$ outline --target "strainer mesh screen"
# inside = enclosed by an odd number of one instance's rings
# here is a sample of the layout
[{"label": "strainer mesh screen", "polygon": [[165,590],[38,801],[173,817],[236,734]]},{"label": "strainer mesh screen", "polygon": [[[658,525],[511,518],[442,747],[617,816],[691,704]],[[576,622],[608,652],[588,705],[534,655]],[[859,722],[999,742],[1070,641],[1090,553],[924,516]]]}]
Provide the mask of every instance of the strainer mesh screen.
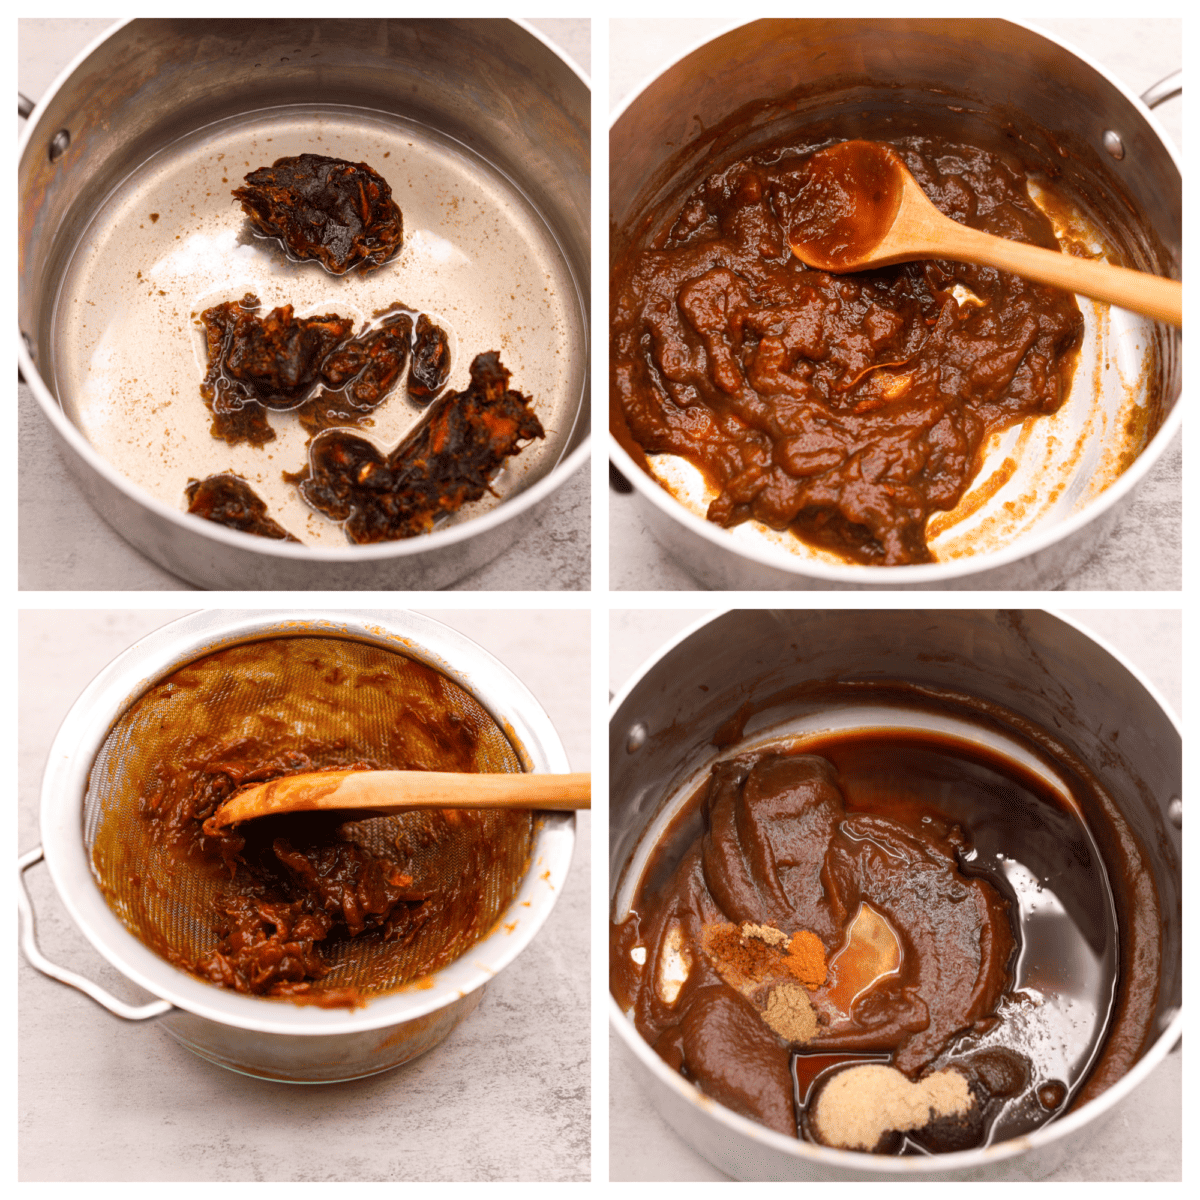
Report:
[{"label": "strainer mesh screen", "polygon": [[[309,636],[270,639],[226,648],[181,668],[139,698],[116,722],[92,766],[84,807],[84,833],[95,876],[112,909],[138,938],[175,963],[188,967],[217,949],[222,933],[221,900],[247,884],[244,863],[228,865],[197,834],[198,821],[211,809],[204,786],[233,790],[229,780],[266,763],[269,775],[370,762],[380,768],[517,773],[520,760],[499,726],[468,692],[434,670],[393,651],[345,639]],[[356,987],[366,995],[387,991],[448,964],[488,931],[509,905],[529,865],[533,821],[529,812],[427,810],[345,823],[335,836],[397,862],[427,896],[414,927],[388,937],[380,929],[323,942],[319,952],[331,970],[312,988]],[[304,817],[283,817],[254,822],[287,833]]]}]

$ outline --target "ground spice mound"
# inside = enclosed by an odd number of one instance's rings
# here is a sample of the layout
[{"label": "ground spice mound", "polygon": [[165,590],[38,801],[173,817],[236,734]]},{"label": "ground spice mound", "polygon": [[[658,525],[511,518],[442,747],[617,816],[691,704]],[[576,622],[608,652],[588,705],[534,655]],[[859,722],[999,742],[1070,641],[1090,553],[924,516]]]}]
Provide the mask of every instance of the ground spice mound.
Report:
[{"label": "ground spice mound", "polygon": [[799,930],[794,934],[789,943],[787,965],[793,975],[808,987],[819,987],[827,980],[827,969],[824,947],[816,935],[807,930]]},{"label": "ground spice mound", "polygon": [[922,1128],[936,1119],[964,1115],[973,1103],[966,1077],[952,1068],[939,1071],[914,1084],[895,1068],[881,1064],[865,1064],[841,1071],[826,1084],[817,1099],[811,1122],[812,1130],[821,1142],[837,1148],[873,1151],[887,1132],[906,1132]]},{"label": "ground spice mound", "polygon": [[771,926],[746,923],[741,926],[719,923],[705,926],[703,933],[703,949],[723,978],[733,986],[740,988],[772,979],[793,978],[806,987],[816,987],[825,982],[827,971],[823,944],[815,935],[803,929],[790,937],[783,931]]},{"label": "ground spice mound", "polygon": [[772,946],[782,945],[788,941],[787,935],[783,931],[768,925],[745,923],[741,926],[741,934],[743,938],[756,938]]},{"label": "ground spice mound", "polygon": [[703,949],[721,975],[734,986],[762,982],[778,968],[781,955],[764,941],[757,938],[746,938],[738,926],[731,924],[716,924],[703,927]]},{"label": "ground spice mound", "polygon": [[805,1045],[816,1037],[818,1025],[816,1015],[806,990],[798,984],[783,983],[772,988],[762,1015],[764,1022],[783,1040],[793,1044]]}]

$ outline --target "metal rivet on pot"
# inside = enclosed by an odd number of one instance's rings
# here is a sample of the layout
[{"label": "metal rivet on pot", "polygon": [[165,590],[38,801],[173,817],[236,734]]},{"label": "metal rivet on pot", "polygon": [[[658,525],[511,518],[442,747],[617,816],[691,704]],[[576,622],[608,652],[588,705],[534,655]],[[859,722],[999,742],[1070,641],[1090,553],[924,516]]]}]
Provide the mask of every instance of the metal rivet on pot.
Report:
[{"label": "metal rivet on pot", "polygon": [[57,161],[70,145],[71,136],[68,130],[62,128],[51,139],[49,145],[49,158],[52,163]]},{"label": "metal rivet on pot", "polygon": [[1182,803],[1181,798],[1177,796],[1173,796],[1168,802],[1167,809],[1167,815],[1169,820],[1175,827],[1181,829],[1182,825]]},{"label": "metal rivet on pot", "polygon": [[1114,130],[1105,130],[1102,141],[1104,148],[1113,159],[1119,161],[1123,159],[1125,152],[1123,143],[1119,135]]},{"label": "metal rivet on pot", "polygon": [[640,749],[645,742],[648,736],[648,729],[644,723],[638,722],[631,727],[627,736],[626,747],[628,753],[633,753]]}]

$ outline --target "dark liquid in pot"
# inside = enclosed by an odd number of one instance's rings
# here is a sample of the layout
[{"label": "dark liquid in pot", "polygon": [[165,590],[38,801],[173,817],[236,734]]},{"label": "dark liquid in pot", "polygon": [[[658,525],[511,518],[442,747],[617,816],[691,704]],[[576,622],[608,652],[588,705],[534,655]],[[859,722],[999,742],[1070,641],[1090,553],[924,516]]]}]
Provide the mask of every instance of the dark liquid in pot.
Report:
[{"label": "dark liquid in pot", "polygon": [[[692,935],[702,921],[770,920],[771,913],[726,912],[714,890],[729,904],[729,879],[683,882],[696,867],[696,848],[718,820],[704,785],[683,806],[651,853],[627,919],[612,929],[611,989],[646,1038],[672,1066],[731,1108],[758,1089],[787,1088],[759,1113],[752,1102],[743,1114],[815,1141],[809,1115],[824,1083],[848,1064],[890,1061],[915,1080],[957,1062],[972,1081],[975,1108],[968,1121],[940,1121],[907,1134],[886,1134],[875,1149],[893,1153],[926,1153],[974,1147],[1021,1135],[1066,1110],[1097,1057],[1109,1019],[1118,968],[1117,919],[1105,864],[1083,819],[1050,783],[1013,761],[955,738],[902,730],[845,732],[803,742],[802,751],[783,744],[753,755],[817,755],[828,762],[845,810],[837,837],[861,820],[882,817],[896,826],[896,847],[919,843],[925,830],[932,846],[957,824],[964,835],[954,859],[967,904],[986,891],[997,938],[1012,937],[993,954],[985,995],[939,1045],[913,1046],[921,1033],[898,1039],[885,1028],[876,1047],[866,1035],[851,1049],[826,1049],[818,1038],[804,1046],[786,1045],[765,1025],[754,1030],[749,1006],[725,983]],[[706,1041],[738,1051],[737,1027],[749,1030],[763,1056],[749,1048],[744,1061],[776,1064],[758,1071],[739,1066],[725,1091],[719,1053],[696,1065],[689,1061],[690,1043],[717,1003],[740,1013]],[[673,1006],[655,992],[655,956],[665,925],[690,906],[700,919],[694,927],[683,919],[684,945],[694,964]],[[932,953],[918,929],[898,929],[905,955]],[[770,834],[778,860],[796,856],[787,832]],[[831,964],[841,937],[824,937]],[[875,903],[869,869],[862,896]],[[644,966],[630,955],[637,945],[647,949]],[[742,859],[752,841],[742,824]],[[966,935],[950,920],[946,938]],[[792,933],[777,909],[772,922]],[[888,851],[875,855],[887,873]],[[704,866],[709,872],[720,856],[710,855]],[[928,994],[923,1000],[935,1009],[939,998]]]}]

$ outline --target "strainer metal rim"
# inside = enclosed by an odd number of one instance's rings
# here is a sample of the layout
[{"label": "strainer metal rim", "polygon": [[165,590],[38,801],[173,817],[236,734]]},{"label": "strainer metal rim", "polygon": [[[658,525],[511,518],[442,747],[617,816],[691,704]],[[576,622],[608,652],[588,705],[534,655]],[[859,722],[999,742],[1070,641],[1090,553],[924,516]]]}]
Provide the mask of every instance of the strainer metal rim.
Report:
[{"label": "strainer metal rim", "polygon": [[133,700],[177,668],[222,646],[274,636],[346,636],[403,652],[443,673],[474,695],[510,738],[526,771],[566,772],[570,765],[551,720],[525,685],[501,662],[464,635],[426,616],[402,611],[266,610],[240,612],[196,611],[147,635],[107,665],[78,697],[55,736],[44,771],[41,801],[41,830],[46,862],[64,907],[95,949],[130,981],[192,1014],[228,1025],[264,1033],[325,1036],[394,1026],[436,1011],[484,985],[526,947],[549,916],[565,881],[575,843],[574,813],[540,813],[529,869],[512,903],[488,936],[432,977],[432,985],[378,996],[361,1009],[322,1009],[279,1000],[245,996],[206,983],[170,964],[136,938],[112,911],[96,883],[83,838],[83,799],[92,762],[113,724]]}]

